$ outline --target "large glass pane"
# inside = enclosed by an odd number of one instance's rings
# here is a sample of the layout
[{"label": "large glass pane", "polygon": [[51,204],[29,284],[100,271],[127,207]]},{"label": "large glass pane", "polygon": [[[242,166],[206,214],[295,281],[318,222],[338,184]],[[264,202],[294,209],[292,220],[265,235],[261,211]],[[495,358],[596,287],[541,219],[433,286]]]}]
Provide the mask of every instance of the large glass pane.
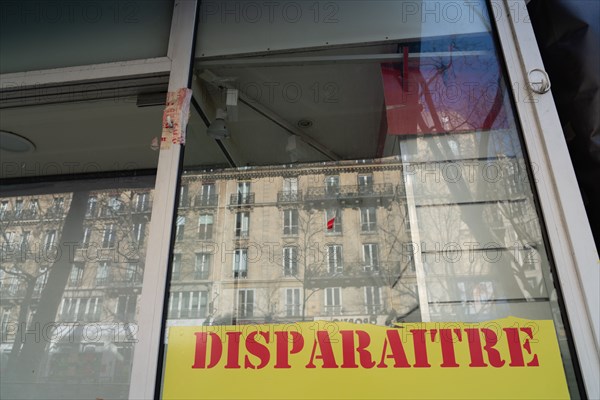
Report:
[{"label": "large glass pane", "polygon": [[2,182],[0,200],[0,305],[1,339],[0,349],[1,399],[67,399],[128,398],[132,363],[138,332],[139,297],[143,283],[146,248],[158,152],[151,148],[152,136],[159,136],[163,105],[139,108],[134,97],[100,101],[0,109],[0,126],[2,130],[17,133],[35,144],[35,149],[28,153],[12,153],[2,150]]},{"label": "large glass pane", "polygon": [[[31,0],[26,2],[12,1],[3,1],[0,5],[0,46],[2,50],[2,56],[0,60],[0,74],[10,73],[149,58],[166,57],[174,1],[165,0],[101,1],[55,1]],[[14,82],[10,85],[17,87],[20,83]]]},{"label": "large glass pane", "polygon": [[[186,234],[174,247],[181,260],[182,279],[170,281],[171,297],[194,290],[207,295],[208,311],[202,318],[170,317],[166,326],[271,323],[322,320],[392,325],[397,322],[436,321],[484,321],[512,316],[554,320],[572,396],[579,397],[555,275],[544,239],[527,159],[485,3],[474,3],[468,24],[453,24],[446,29],[417,12],[398,15],[386,41],[371,39],[367,34],[343,45],[302,46],[301,39],[290,40],[288,49],[277,48],[277,55],[256,51],[256,41],[245,40],[265,27],[222,23],[220,30],[207,14],[203,41],[208,47],[206,54],[199,46],[195,72],[194,103],[188,134],[182,181],[190,196],[202,196],[204,185],[211,184],[219,198],[216,204],[178,209],[179,217],[195,222],[204,212],[213,215],[212,240]],[[213,255],[208,279],[193,279],[194,255],[199,252]],[[229,29],[248,30],[236,47],[218,46],[214,43],[228,43],[229,33],[223,39],[210,33]],[[405,2],[375,2],[370,12],[396,13]],[[367,3],[342,1],[339,5],[347,17]],[[247,227],[246,235],[237,235],[239,225]],[[370,31],[363,25],[353,34]]]}]

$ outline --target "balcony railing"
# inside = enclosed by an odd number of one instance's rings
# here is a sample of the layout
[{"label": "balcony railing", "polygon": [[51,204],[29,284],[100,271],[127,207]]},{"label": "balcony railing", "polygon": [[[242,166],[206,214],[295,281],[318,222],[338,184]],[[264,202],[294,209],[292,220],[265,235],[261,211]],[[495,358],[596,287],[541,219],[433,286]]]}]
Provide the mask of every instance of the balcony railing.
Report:
[{"label": "balcony railing", "polygon": [[194,200],[194,207],[214,207],[218,206],[218,195],[205,196],[203,195],[197,195]]},{"label": "balcony railing", "polygon": [[307,287],[324,287],[331,286],[354,287],[369,285],[393,285],[399,277],[405,274],[413,276],[414,272],[407,268],[403,270],[401,266],[401,262],[380,262],[371,266],[363,261],[358,263],[346,263],[342,266],[338,266],[335,268],[328,268],[326,264],[314,265],[309,267],[305,274],[305,279],[307,283]]},{"label": "balcony railing", "polygon": [[47,210],[45,217],[49,219],[61,219],[65,217],[65,212],[64,208],[60,207],[52,207]]},{"label": "balcony railing", "polygon": [[238,279],[241,278],[247,278],[247,270],[235,270],[233,274],[233,277]]},{"label": "balcony railing", "polygon": [[255,202],[255,193],[251,192],[252,193],[242,193],[232,194],[230,197],[230,206],[236,206],[253,205]]},{"label": "balcony railing", "polygon": [[40,214],[38,210],[26,209],[28,210],[21,210],[3,211],[0,216],[0,220],[8,220],[6,221],[15,220],[34,220],[39,218]]},{"label": "balcony railing", "polygon": [[304,199],[306,201],[310,201],[355,200],[360,200],[374,198],[392,198],[394,195],[394,186],[388,183],[365,186],[355,185],[350,185],[335,187],[309,187],[306,192]]},{"label": "balcony railing", "polygon": [[138,204],[134,205],[132,208],[132,212],[135,213],[150,213],[152,209],[152,201],[150,200],[146,200],[148,201]]},{"label": "balcony railing", "polygon": [[110,274],[109,276],[96,278],[95,283],[98,286],[108,286],[112,289],[134,287],[138,286],[142,284],[142,276],[140,271],[131,274],[134,275],[130,277],[116,273],[114,275]]},{"label": "balcony railing", "polygon": [[325,315],[341,315],[342,311],[342,309],[341,305],[325,305],[323,310]]},{"label": "balcony railing", "polygon": [[194,279],[197,280],[207,280],[209,279],[210,271],[208,270],[201,270],[199,271],[195,271],[194,275]]},{"label": "balcony railing", "polygon": [[282,191],[278,192],[277,197],[277,203],[280,204],[291,204],[301,202],[303,197],[301,191],[295,190],[297,191]]},{"label": "balcony railing", "polygon": [[6,300],[10,298],[20,298],[25,296],[25,292],[26,292],[25,288],[23,286],[3,285],[0,288],[0,297],[4,300]]}]

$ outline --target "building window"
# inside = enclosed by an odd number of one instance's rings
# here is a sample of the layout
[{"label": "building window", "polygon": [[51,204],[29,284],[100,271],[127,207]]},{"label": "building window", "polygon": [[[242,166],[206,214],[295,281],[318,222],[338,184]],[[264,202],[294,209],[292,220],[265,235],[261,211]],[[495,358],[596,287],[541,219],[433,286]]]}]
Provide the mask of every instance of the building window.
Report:
[{"label": "building window", "polygon": [[172,280],[178,280],[180,279],[182,263],[182,255],[180,254],[175,254],[173,255],[172,268]]},{"label": "building window", "polygon": [[234,264],[233,266],[234,278],[247,278],[247,249],[243,249],[236,249],[234,255]]},{"label": "building window", "polygon": [[20,218],[22,216],[24,207],[24,201],[21,199],[17,199],[15,202],[14,210],[14,214],[16,218]]},{"label": "building window", "polygon": [[88,226],[87,225],[84,229],[82,241],[82,247],[85,248],[89,247],[90,241],[91,240],[92,228]]},{"label": "building window", "polygon": [[[3,241],[5,242],[5,246],[2,246],[8,249],[9,249],[13,247],[13,239],[15,235],[15,233],[14,232],[6,231],[2,236]],[[48,250],[50,249],[45,249]]]},{"label": "building window", "polygon": [[145,222],[137,222],[139,223],[134,223],[133,228],[133,238],[135,242],[139,245],[142,245],[144,241],[146,224]]},{"label": "building window", "polygon": [[176,241],[183,241],[184,237],[185,225],[186,218],[183,216],[178,216],[176,222],[176,230],[175,235],[176,237]]},{"label": "building window", "polygon": [[96,285],[99,286],[104,286],[108,285],[109,281],[109,273],[110,263],[107,261],[101,261],[98,266],[96,273]]},{"label": "building window", "polygon": [[342,211],[338,208],[333,209],[327,209],[325,213],[325,231],[330,234],[342,234]]},{"label": "building window", "polygon": [[8,201],[4,201],[0,202],[0,219],[4,219],[6,212],[7,214],[8,208]]},{"label": "building window", "polygon": [[286,317],[296,317],[301,315],[301,301],[300,292],[301,292],[299,288],[288,288],[285,292],[285,296]]},{"label": "building window", "polygon": [[29,231],[23,231],[21,236],[20,249],[21,252],[27,252],[29,248],[29,240],[31,236],[31,232]]},{"label": "building window", "polygon": [[381,291],[381,287],[365,287],[365,306],[367,314],[379,314],[382,310]]},{"label": "building window", "polygon": [[284,215],[284,220],[283,227],[284,225],[283,234],[286,235],[298,235],[298,221],[299,213],[297,209],[288,209],[283,211]]},{"label": "building window", "polygon": [[284,276],[298,276],[298,248],[295,246],[283,247],[283,260]]},{"label": "building window", "polygon": [[96,196],[90,196],[88,199],[86,210],[86,217],[89,217],[93,218],[97,216],[97,207],[98,200]]},{"label": "building window", "polygon": [[129,321],[134,321],[136,316],[137,295],[120,295],[117,300],[116,315],[117,319],[124,322]]},{"label": "building window", "polygon": [[237,212],[235,222],[235,238],[247,238],[249,233],[249,212]]},{"label": "building window", "polygon": [[378,250],[378,244],[363,244],[363,257],[364,267],[366,271],[374,271],[379,269]]},{"label": "building window", "polygon": [[362,193],[369,193],[373,191],[373,178],[372,174],[361,174],[363,175],[358,175],[358,180],[359,192]]},{"label": "building window", "polygon": [[376,216],[376,207],[363,207],[360,209],[361,229],[362,232],[375,232],[377,223]]},{"label": "building window", "polygon": [[72,264],[72,268],[70,274],[68,283],[70,287],[78,287],[81,285],[83,277],[84,267],[84,263],[78,262]]},{"label": "building window", "polygon": [[252,317],[254,314],[254,289],[240,289],[238,292],[238,314],[239,318],[243,318]]},{"label": "building window", "polygon": [[212,238],[213,230],[213,226],[214,218],[212,214],[202,214],[199,216],[198,235],[199,240],[208,240]]},{"label": "building window", "polygon": [[283,191],[286,193],[297,193],[298,189],[298,178],[296,177],[291,177],[289,178],[284,178],[283,183]]},{"label": "building window", "polygon": [[37,278],[34,287],[34,291],[37,295],[41,294],[42,291],[46,285],[48,277],[48,268],[46,267],[40,267],[40,274]]},{"label": "building window", "polygon": [[88,298],[63,298],[59,314],[59,320],[66,322],[90,322],[99,321],[100,319],[102,304],[102,299],[95,297]]},{"label": "building window", "polygon": [[115,246],[116,240],[116,234],[115,225],[113,224],[108,224],[110,225],[106,225],[103,234],[103,238],[102,247],[105,248],[112,248]]},{"label": "building window", "polygon": [[9,308],[4,308],[2,312],[2,316],[0,320],[0,342],[5,342],[9,339],[7,337],[8,335],[8,330],[10,318],[11,309]]},{"label": "building window", "polygon": [[187,319],[206,318],[208,314],[208,293],[205,291],[186,291],[182,292],[172,292],[169,301],[169,318],[180,319]]},{"label": "building window", "polygon": [[64,198],[62,197],[57,197],[53,199],[53,203],[52,207],[51,212],[55,214],[62,214],[64,210]]},{"label": "building window", "polygon": [[7,290],[8,294],[15,296],[19,291],[21,282],[20,281],[18,277],[14,276],[12,276],[9,281],[7,285]]},{"label": "building window", "polygon": [[326,315],[341,315],[341,288],[336,287],[334,288],[325,288],[325,295],[324,310]]},{"label": "building window", "polygon": [[119,196],[111,196],[108,201],[108,204],[107,215],[112,215],[117,214],[121,211],[123,207],[123,203],[120,199]]},{"label": "building window", "polygon": [[198,204],[196,205],[205,206],[217,205],[217,197],[214,183],[204,184],[202,185]]},{"label": "building window", "polygon": [[39,209],[39,203],[38,199],[32,199],[29,204],[29,211],[31,215],[31,217],[35,217],[38,215]]},{"label": "building window", "polygon": [[237,191],[237,204],[248,204],[251,202],[250,199],[250,187],[251,183],[249,182],[246,181],[242,182],[238,182]]},{"label": "building window", "polygon": [[188,192],[188,186],[183,184],[180,188],[179,197],[179,207],[188,207],[189,203]]},{"label": "building window", "polygon": [[56,230],[48,230],[46,234],[45,242],[44,243],[44,247],[45,251],[51,251],[54,247],[56,239]]},{"label": "building window", "polygon": [[330,175],[325,178],[325,186],[326,194],[331,195],[335,195],[339,194],[339,176],[337,175]]},{"label": "building window", "polygon": [[125,271],[125,277],[124,275],[125,282],[133,284],[137,284],[141,283],[142,279],[142,272],[139,267],[138,263],[134,262],[130,262],[126,264]]},{"label": "building window", "polygon": [[326,253],[327,260],[327,273],[332,274],[342,273],[343,269],[342,246],[340,245],[327,245],[327,255]]},{"label": "building window", "polygon": [[142,193],[138,193],[137,192],[135,201],[134,208],[136,212],[144,212],[148,211],[149,205],[150,194],[148,192],[144,192]]},{"label": "building window", "polygon": [[197,253],[195,261],[195,279],[200,280],[205,280],[209,278],[211,263],[211,255],[208,253]]}]

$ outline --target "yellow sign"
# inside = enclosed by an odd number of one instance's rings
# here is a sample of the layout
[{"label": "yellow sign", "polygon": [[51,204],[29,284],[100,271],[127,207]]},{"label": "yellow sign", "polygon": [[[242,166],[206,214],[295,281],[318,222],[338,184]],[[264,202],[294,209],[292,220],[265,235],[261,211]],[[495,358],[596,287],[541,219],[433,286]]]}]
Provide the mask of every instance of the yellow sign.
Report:
[{"label": "yellow sign", "polygon": [[569,397],[553,322],[511,318],[479,323],[444,323],[436,322],[403,324],[393,327],[325,321],[306,322],[283,325],[262,325],[179,327],[170,327],[163,395],[165,399],[381,399],[513,399],[556,399]]}]

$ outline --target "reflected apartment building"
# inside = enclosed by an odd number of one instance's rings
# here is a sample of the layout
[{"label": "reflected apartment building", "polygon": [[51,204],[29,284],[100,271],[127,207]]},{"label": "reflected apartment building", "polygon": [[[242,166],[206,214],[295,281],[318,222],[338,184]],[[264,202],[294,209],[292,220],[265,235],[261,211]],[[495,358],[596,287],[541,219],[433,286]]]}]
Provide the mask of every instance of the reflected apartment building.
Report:
[{"label": "reflected apartment building", "polygon": [[[170,278],[167,325],[202,325],[276,323],[319,320],[345,321],[383,325],[421,321],[425,309],[431,320],[474,321],[527,313],[522,308],[547,304],[548,298],[533,248],[512,245],[511,231],[527,229],[519,234],[532,243],[541,240],[535,213],[517,186],[498,186],[479,178],[463,194],[479,195],[478,201],[448,202],[453,196],[438,182],[433,190],[420,172],[423,168],[440,172],[443,180],[445,168],[435,163],[410,163],[398,156],[383,159],[277,166],[189,171],[182,176]],[[2,331],[2,365],[4,369],[25,345],[17,325],[30,322],[39,303],[59,294],[51,338],[46,343],[47,360],[65,365],[65,369],[47,368],[44,376],[53,380],[75,375],[91,382],[127,382],[133,342],[136,335],[136,310],[144,271],[145,243],[150,217],[152,190],[124,185],[117,189],[1,199],[2,236],[2,265],[0,276]],[[61,236],[65,232],[68,216],[82,224],[81,242],[72,245],[73,255],[67,267],[60,265],[57,252],[66,251]],[[478,238],[487,237],[497,245],[494,249],[453,245],[468,242],[472,229],[479,229]],[[45,292],[53,269],[69,268],[67,278]],[[482,220],[469,227],[468,210],[456,211],[455,207],[479,207]],[[495,160],[505,175],[519,168],[514,159]],[[73,196],[85,196],[84,207],[72,208]],[[507,255],[499,263],[489,259],[502,253]]]},{"label": "reflected apartment building", "polygon": [[368,161],[310,164],[301,166],[263,167],[186,174],[182,179],[169,304],[169,324],[196,324],[281,323],[318,319],[339,320],[385,324],[397,317],[419,319],[414,265],[403,247],[409,237],[405,206],[401,163],[397,158],[373,163]]},{"label": "reflected apartment building", "polygon": [[[122,188],[98,191],[70,192],[21,197],[5,198],[0,199],[0,215],[2,226],[2,265],[0,269],[1,353],[3,371],[18,363],[27,346],[35,342],[43,342],[41,351],[47,353],[41,363],[45,378],[53,380],[70,379],[74,376],[88,383],[127,383],[136,331],[137,300],[141,290],[145,249],[144,241],[150,216],[151,190]],[[43,325],[34,315],[42,303],[54,303],[53,317]],[[65,242],[66,231],[78,226],[81,231],[76,237],[83,238],[76,242]],[[74,196],[84,196],[83,207],[72,206]],[[65,368],[49,367],[59,365]]]}]

